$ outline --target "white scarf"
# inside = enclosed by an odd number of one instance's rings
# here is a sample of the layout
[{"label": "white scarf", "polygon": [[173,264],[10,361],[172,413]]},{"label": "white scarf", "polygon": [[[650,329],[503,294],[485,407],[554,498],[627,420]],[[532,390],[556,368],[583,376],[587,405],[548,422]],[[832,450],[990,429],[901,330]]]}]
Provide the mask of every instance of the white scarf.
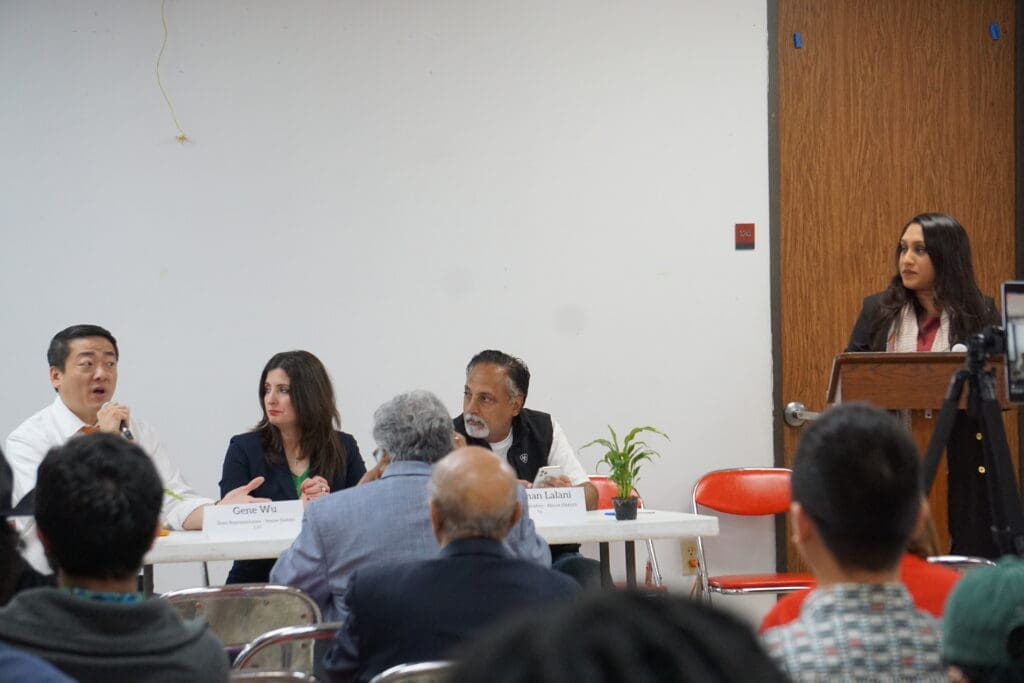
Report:
[{"label": "white scarf", "polygon": [[[902,307],[900,315],[895,318],[890,328],[887,340],[887,352],[917,352],[918,324],[916,311],[912,302],[908,302]],[[946,352],[950,350],[949,335],[949,315],[943,310],[940,317],[940,326],[934,338],[930,351],[937,352]]]}]

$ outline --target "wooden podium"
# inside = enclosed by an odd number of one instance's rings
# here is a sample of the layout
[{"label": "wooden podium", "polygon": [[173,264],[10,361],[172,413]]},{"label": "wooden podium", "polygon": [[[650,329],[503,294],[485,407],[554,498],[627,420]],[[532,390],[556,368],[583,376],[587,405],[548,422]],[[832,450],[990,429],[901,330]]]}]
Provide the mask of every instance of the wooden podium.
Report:
[{"label": "wooden podium", "polygon": [[[935,353],[842,353],[834,358],[826,402],[834,404],[850,401],[864,401],[885,409],[910,411],[911,431],[923,458],[954,373],[964,366],[966,354],[961,352]],[[949,551],[948,501],[948,463],[945,453],[937,471],[929,497],[929,501],[941,552]],[[988,366],[996,369],[996,392],[1003,410],[1009,407],[1005,400],[1004,367],[1001,357],[990,359]],[[959,404],[965,408],[968,391],[966,384]]]}]

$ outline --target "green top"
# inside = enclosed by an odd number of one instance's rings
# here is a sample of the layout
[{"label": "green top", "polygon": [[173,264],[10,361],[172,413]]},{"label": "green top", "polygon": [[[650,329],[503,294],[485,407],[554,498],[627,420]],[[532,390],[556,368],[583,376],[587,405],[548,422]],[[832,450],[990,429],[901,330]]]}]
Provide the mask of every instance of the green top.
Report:
[{"label": "green top", "polygon": [[304,481],[309,478],[310,470],[308,467],[300,474],[296,476],[293,472],[291,475],[295,489],[297,498],[301,498],[301,488]]}]

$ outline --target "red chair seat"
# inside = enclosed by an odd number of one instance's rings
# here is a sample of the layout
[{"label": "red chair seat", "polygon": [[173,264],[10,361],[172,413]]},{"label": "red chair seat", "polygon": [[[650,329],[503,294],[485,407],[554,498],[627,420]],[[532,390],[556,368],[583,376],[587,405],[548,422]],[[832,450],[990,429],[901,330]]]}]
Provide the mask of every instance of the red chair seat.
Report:
[{"label": "red chair seat", "polygon": [[[702,508],[729,515],[752,516],[784,515],[790,508],[790,470],[783,468],[732,468],[708,472],[694,485],[692,499],[694,512],[699,514]],[[796,573],[768,573],[709,576],[703,538],[697,537],[697,578],[693,589],[704,601],[710,602],[710,593],[733,594],[768,592],[785,593],[815,586],[812,575]]]},{"label": "red chair seat", "polygon": [[712,576],[708,578],[708,584],[712,589],[722,591],[777,591],[781,589],[795,590],[814,587],[816,583],[813,575],[798,573],[773,573],[769,574],[751,574]]}]

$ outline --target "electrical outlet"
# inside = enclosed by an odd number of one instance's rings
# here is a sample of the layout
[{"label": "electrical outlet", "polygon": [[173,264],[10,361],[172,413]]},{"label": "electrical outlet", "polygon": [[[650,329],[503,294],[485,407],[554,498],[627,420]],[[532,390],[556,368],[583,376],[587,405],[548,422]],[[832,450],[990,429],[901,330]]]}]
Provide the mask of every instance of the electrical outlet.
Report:
[{"label": "electrical outlet", "polygon": [[681,542],[682,566],[682,574],[685,576],[696,575],[698,566],[698,553],[696,540],[690,540]]}]

